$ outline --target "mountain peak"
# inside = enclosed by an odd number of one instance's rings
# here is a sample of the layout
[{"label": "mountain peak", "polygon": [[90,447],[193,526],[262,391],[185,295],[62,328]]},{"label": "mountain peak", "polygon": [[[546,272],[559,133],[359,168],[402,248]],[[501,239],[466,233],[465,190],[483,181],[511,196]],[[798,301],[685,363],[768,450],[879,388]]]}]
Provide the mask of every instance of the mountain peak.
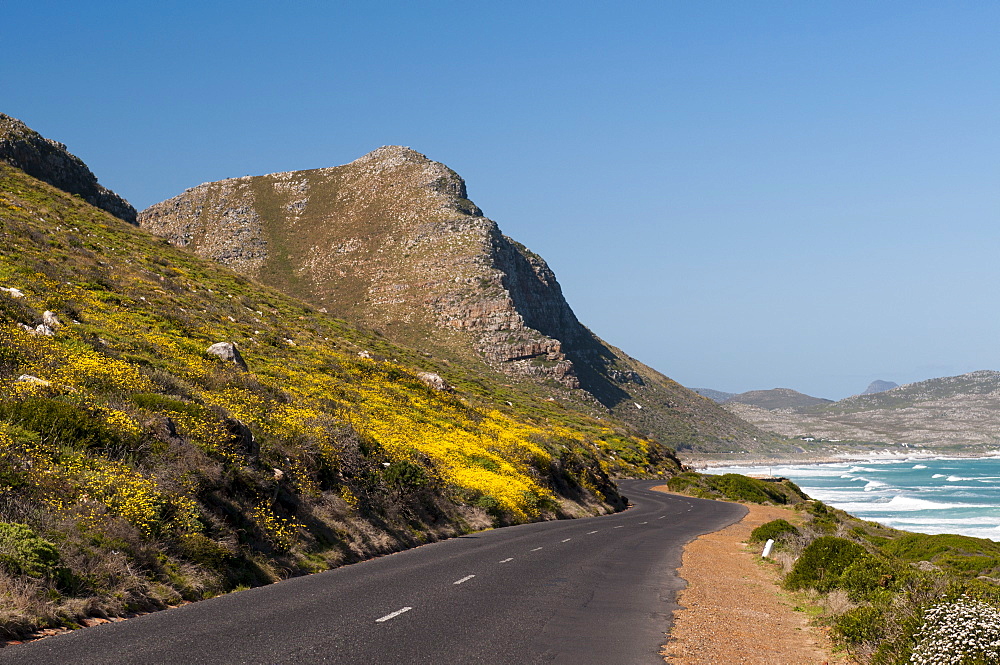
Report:
[{"label": "mountain peak", "polygon": [[862,393],[864,395],[880,393],[899,387],[899,384],[891,381],[879,380],[875,380],[869,384],[868,388]]},{"label": "mountain peak", "polygon": [[619,415],[645,432],[673,437],[678,445],[732,446],[735,439],[752,446],[765,436],[598,338],[576,319],[554,274],[542,258],[506,235],[468,199],[464,180],[451,168],[405,146],[383,146],[342,166],[241,178],[205,184],[142,211],[140,226],[202,256],[213,259],[344,318],[383,332],[389,339],[506,375],[504,381],[533,382],[538,390],[576,402],[595,413]]},{"label": "mountain peak", "polygon": [[100,185],[96,177],[83,161],[69,152],[65,144],[43,137],[16,118],[0,113],[0,160],[20,169],[29,175],[71,194],[78,195],[91,204],[131,224],[137,225],[137,211],[124,199],[114,192]]},{"label": "mountain peak", "polygon": [[379,162],[388,166],[396,166],[406,163],[420,163],[433,162],[427,156],[407,146],[393,145],[385,145],[371,151],[350,163],[355,164],[363,164],[367,162]]}]

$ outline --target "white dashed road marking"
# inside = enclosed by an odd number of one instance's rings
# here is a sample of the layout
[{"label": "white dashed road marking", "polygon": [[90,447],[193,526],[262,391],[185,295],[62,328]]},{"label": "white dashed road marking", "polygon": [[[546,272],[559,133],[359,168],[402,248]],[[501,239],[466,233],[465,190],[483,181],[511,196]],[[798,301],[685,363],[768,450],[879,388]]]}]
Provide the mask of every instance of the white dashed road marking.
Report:
[{"label": "white dashed road marking", "polygon": [[641,525],[646,524],[647,524],[649,523],[645,521],[643,522],[638,523]]},{"label": "white dashed road marking", "polygon": [[543,549],[543,547],[538,547],[531,550],[529,550],[533,552],[536,551]]},{"label": "white dashed road marking", "polygon": [[589,531],[587,535],[593,534],[599,532],[596,530],[590,532]]},{"label": "white dashed road marking", "polygon": [[476,576],[473,574],[462,578],[452,583],[455,585],[458,585],[470,580]]},{"label": "white dashed road marking", "polygon": [[571,540],[571,538],[568,538],[561,541],[563,543],[567,542]]},{"label": "white dashed road marking", "polygon": [[401,609],[386,615],[376,620],[376,622],[385,622],[413,609],[412,607],[404,607]]},{"label": "white dashed road marking", "polygon": [[619,528],[623,528],[624,526],[625,525],[620,525],[618,526],[612,527],[616,529]]},{"label": "white dashed road marking", "polygon": [[509,562],[513,560],[513,557],[509,557],[509,558],[499,561],[499,563],[505,563]]}]

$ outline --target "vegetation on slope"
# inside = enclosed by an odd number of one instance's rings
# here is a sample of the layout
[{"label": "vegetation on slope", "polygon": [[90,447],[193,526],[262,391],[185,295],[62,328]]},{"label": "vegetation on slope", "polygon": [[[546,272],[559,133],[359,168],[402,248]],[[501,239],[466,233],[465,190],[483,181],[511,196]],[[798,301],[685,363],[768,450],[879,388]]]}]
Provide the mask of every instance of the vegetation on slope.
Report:
[{"label": "vegetation on slope", "polygon": [[[15,637],[44,626],[162,606],[313,571],[465,531],[495,525],[607,511],[624,507],[610,476],[665,474],[678,468],[670,451],[608,420],[590,418],[514,388],[495,385],[461,366],[444,364],[315,311],[310,306],[170,245],[18,170],[0,164],[0,384],[0,633]],[[236,342],[247,368],[205,352],[216,342]],[[457,391],[429,388],[421,371],[439,372]]]},{"label": "vegetation on slope", "polygon": [[833,635],[856,662],[874,665],[901,665],[905,663],[957,663],[977,665],[1000,662],[1000,556],[1000,542],[958,535],[930,535],[900,531],[859,519],[806,497],[791,482],[773,483],[731,474],[716,476],[685,472],[667,481],[671,489],[707,497],[723,497],[738,501],[794,505],[798,527],[783,518],[759,526],[751,535],[751,542],[776,541],[773,557],[783,568],[783,584],[787,589],[804,593],[823,609],[819,619],[831,627]]}]

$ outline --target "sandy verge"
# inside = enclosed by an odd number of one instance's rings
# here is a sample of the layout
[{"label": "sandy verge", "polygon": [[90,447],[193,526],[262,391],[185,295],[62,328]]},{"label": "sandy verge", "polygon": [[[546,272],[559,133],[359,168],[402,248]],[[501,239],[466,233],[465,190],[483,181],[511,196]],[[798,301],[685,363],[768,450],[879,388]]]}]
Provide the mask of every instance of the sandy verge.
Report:
[{"label": "sandy verge", "polygon": [[745,543],[753,529],[763,523],[780,518],[792,520],[795,513],[783,508],[746,504],[750,512],[743,520],[720,531],[699,537],[685,547],[679,576],[687,582],[687,588],[679,592],[678,603],[681,607],[674,615],[670,638],[661,654],[670,665],[818,665],[850,662],[846,657],[833,654],[830,641],[820,628],[810,626],[806,613],[794,611],[792,603],[778,585],[779,572],[773,567],[759,562],[759,546],[747,547]]}]

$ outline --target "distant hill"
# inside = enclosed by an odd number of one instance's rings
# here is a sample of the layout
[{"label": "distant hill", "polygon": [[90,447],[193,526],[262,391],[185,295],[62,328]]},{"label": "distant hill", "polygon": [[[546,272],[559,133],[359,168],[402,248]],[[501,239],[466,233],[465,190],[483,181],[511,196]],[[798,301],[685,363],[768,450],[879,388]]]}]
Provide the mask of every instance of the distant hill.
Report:
[{"label": "distant hill", "polygon": [[311,302],[314,306],[379,332],[389,339],[494,376],[495,380],[528,387],[544,398],[553,399],[594,416],[610,414],[635,426],[641,432],[679,450],[762,449],[776,440],[602,340],[580,323],[564,297],[555,275],[540,256],[507,236],[468,197],[465,181],[451,169],[409,148],[387,145],[342,166],[241,178],[202,184],[141,212],[140,226],[200,256],[219,261],[248,276]]},{"label": "distant hill", "polygon": [[861,394],[865,395],[874,394],[887,391],[899,387],[899,384],[891,381],[876,380],[869,384],[868,388]]},{"label": "distant hill", "polygon": [[877,393],[857,395],[833,403],[821,404],[785,411],[773,411],[732,401],[726,404],[733,412],[767,430],[786,436],[810,435],[817,438],[944,447],[956,451],[998,447],[1000,443],[1000,371],[982,370],[958,376],[938,378],[905,385]]},{"label": "distant hill", "polygon": [[725,401],[726,405],[735,403],[749,405],[769,410],[788,409],[802,409],[832,403],[832,400],[813,397],[791,389],[781,388],[751,391],[738,394]]},{"label": "distant hill", "polygon": [[699,388],[691,388],[694,392],[718,403],[721,403],[737,395],[735,393],[725,392],[711,389]]}]

